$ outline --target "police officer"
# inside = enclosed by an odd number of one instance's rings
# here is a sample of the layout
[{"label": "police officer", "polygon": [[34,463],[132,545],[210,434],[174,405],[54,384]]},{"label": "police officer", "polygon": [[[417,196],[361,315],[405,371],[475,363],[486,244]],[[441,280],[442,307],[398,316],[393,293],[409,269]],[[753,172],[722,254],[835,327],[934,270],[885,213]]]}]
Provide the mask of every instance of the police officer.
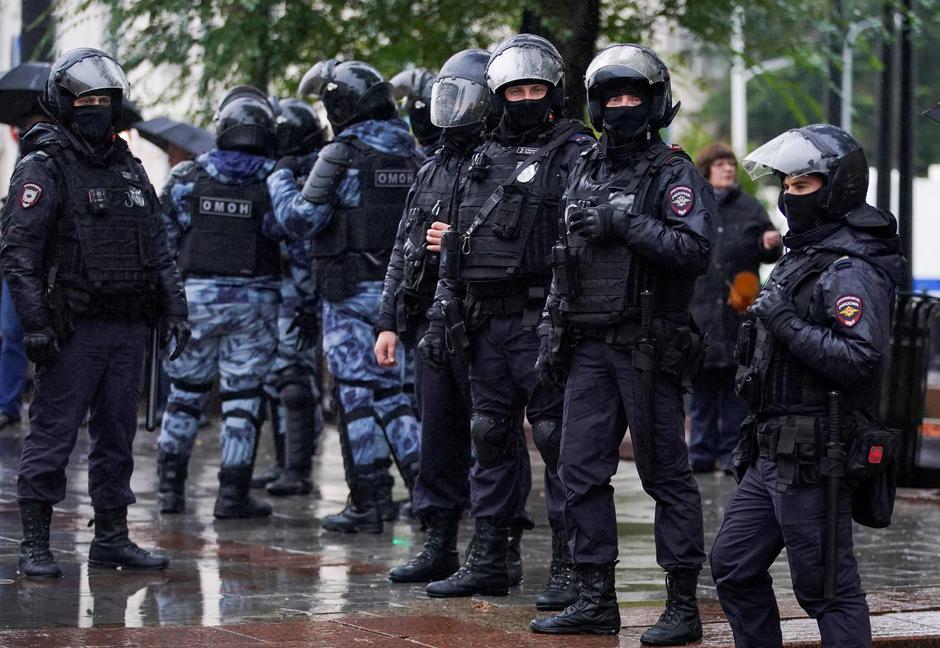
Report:
[{"label": "police officer", "polygon": [[432,104],[432,85],[436,79],[433,72],[420,68],[414,68],[400,72],[389,80],[397,97],[402,101],[404,113],[407,117],[412,132],[418,142],[419,152],[426,157],[430,157],[441,145],[442,128],[433,123],[431,116]]},{"label": "police officer", "polygon": [[[484,74],[490,53],[476,48],[457,52],[446,61],[427,98],[431,120],[443,129],[440,149],[420,169],[405,206],[386,275],[376,330],[375,354],[379,367],[397,366],[399,340],[412,347],[427,331],[427,310],[432,304],[438,279],[439,251],[429,248],[424,235],[434,222],[450,223],[453,217],[453,198],[474,149],[479,145],[491,109]],[[441,372],[432,369],[416,357],[416,384],[421,423],[421,462],[413,499],[413,512],[427,532],[423,550],[407,564],[392,569],[388,575],[393,582],[425,582],[445,578],[458,569],[456,541],[460,518],[469,501],[470,438],[469,429],[471,406],[466,364],[461,355],[446,355]]]},{"label": "police officer", "polygon": [[[317,348],[319,333],[319,303],[313,284],[308,241],[285,241],[280,242],[282,264],[281,301],[278,318],[278,344],[274,363],[265,381],[265,389],[273,408],[278,408],[279,415],[271,419],[279,461],[266,484],[269,495],[282,496],[311,493],[312,457],[323,431],[323,417],[316,377],[319,371]],[[278,101],[272,98],[277,115],[277,152],[280,158],[274,171],[287,170],[293,178],[305,179],[312,168],[324,139],[322,125],[314,109],[302,100],[289,98]]]},{"label": "police officer", "polygon": [[[754,178],[774,172],[783,182],[778,204],[790,227],[783,244],[788,248],[749,311],[757,322],[743,327],[739,340],[738,391],[751,407],[736,454],[736,467],[743,476],[726,510],[725,517],[711,553],[711,566],[720,602],[731,625],[737,647],[782,647],[779,615],[768,569],[784,547],[787,551],[794,592],[800,605],[818,624],[824,646],[872,646],[869,611],[860,583],[852,542],[852,481],[842,482],[833,510],[826,503],[832,463],[845,463],[823,449],[833,443],[831,419],[840,436],[854,434],[874,423],[882,376],[887,364],[893,299],[904,268],[894,217],[865,203],[869,167],[860,145],[844,130],[824,123],[786,131],[747,156],[742,164]],[[837,524],[835,562],[825,565],[823,546],[828,512]],[[834,569],[834,590],[827,595],[823,579],[827,569]]]},{"label": "police officer", "polygon": [[688,309],[697,275],[706,269],[710,248],[709,234],[714,203],[712,191],[686,155],[662,142],[658,131],[670,124],[680,106],[673,104],[669,71],[654,51],[640,45],[618,44],[601,51],[589,65],[585,77],[591,121],[603,134],[600,143],[583,156],[569,178],[565,207],[566,234],[554,252],[555,279],[540,332],[542,341],[538,370],[541,379],[559,382],[569,362],[559,468],[566,491],[564,514],[570,547],[580,583],[581,598],[559,615],[530,623],[536,633],[619,633],[620,619],[614,583],[618,538],[611,479],[619,467],[618,447],[629,424],[640,479],[646,492],[656,501],[655,532],[657,562],[667,573],[667,604],[660,620],[640,637],[644,645],[679,645],[703,636],[696,603],[696,579],[704,559],[701,499],[689,465],[684,436],[683,375],[694,360],[697,337],[691,329]]},{"label": "police officer", "polygon": [[129,486],[133,468],[132,446],[137,426],[138,389],[149,326],[163,319],[165,334],[176,338],[175,359],[190,336],[185,323],[187,308],[179,276],[166,247],[157,197],[141,164],[113,132],[129,88],[123,70],[112,57],[100,50],[84,48],[67,51],[52,67],[43,102],[54,123],[36,124],[21,140],[22,157],[11,180],[10,197],[3,210],[0,261],[25,332],[26,355],[36,364],[35,390],[30,407],[30,431],[25,437],[18,481],[18,496],[24,531],[18,568],[27,576],[60,576],[60,571],[48,547],[53,505],[65,498],[65,469],[82,421],[90,409],[89,489],[95,513],[95,537],[88,552],[90,564],[136,569],[163,569],[169,560],[141,549],[128,538],[127,506],[136,500]]},{"label": "police officer", "polygon": [[375,326],[385,271],[394,242],[399,218],[419,163],[414,142],[403,121],[397,118],[391,87],[371,65],[357,61],[339,62],[331,59],[319,62],[308,71],[300,85],[301,94],[316,94],[323,102],[336,139],[324,147],[302,189],[285,171],[276,172],[269,181],[278,219],[293,239],[310,240],[317,286],[323,302],[323,337],[330,370],[335,382],[340,413],[340,438],[350,495],[344,510],[321,520],[324,528],[332,531],[381,533],[385,521],[398,515],[391,498],[390,457],[394,459],[410,493],[417,477],[420,449],[420,430],[409,398],[403,392],[402,372],[396,367],[378,367],[373,351]]},{"label": "police officer", "polygon": [[563,62],[556,48],[542,37],[520,33],[497,46],[485,71],[498,126],[473,156],[460,197],[456,232],[447,234],[441,276],[429,328],[418,348],[428,365],[441,365],[448,347],[463,353],[460,330],[470,329],[470,372],[473,406],[470,430],[476,461],[471,473],[471,514],[476,520],[476,538],[464,565],[447,579],[428,584],[427,594],[437,597],[507,594],[510,578],[506,555],[511,529],[528,495],[530,483],[519,468],[527,449],[517,425],[524,411],[532,425],[534,440],[545,462],[546,505],[554,539],[550,582],[535,604],[542,609],[562,609],[577,597],[564,531],[563,506],[564,492],[556,470],[561,428],[562,394],[558,387],[538,385],[533,368],[538,349],[536,327],[552,273],[547,258],[558,233],[559,204],[566,177],[583,149],[594,141],[583,123],[559,117],[564,97]]},{"label": "police officer", "polygon": [[230,91],[222,101],[215,120],[217,148],[173,168],[161,195],[170,248],[177,254],[190,306],[189,320],[194,338],[179,362],[165,367],[171,379],[171,390],[158,441],[159,500],[161,513],[179,513],[185,508],[184,483],[200,417],[207,403],[212,381],[219,375],[222,410],[220,488],[214,509],[216,518],[245,518],[270,516],[271,507],[250,497],[249,492],[256,438],[263,401],[262,381],[271,369],[276,346],[281,264],[278,242],[281,234],[273,213],[265,181],[275,165],[275,114],[266,97],[256,88],[241,86]]}]

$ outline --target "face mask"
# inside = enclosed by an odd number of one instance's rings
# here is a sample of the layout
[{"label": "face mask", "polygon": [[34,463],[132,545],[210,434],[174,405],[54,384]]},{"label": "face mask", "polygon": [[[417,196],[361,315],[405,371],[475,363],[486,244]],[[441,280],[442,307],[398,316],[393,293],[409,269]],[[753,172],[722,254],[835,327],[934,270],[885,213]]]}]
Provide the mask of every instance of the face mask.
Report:
[{"label": "face mask", "polygon": [[524,100],[512,102],[508,101],[504,102],[504,112],[509,126],[518,133],[522,133],[532,129],[544,122],[551,107],[550,99],[547,94],[545,98],[534,100]]},{"label": "face mask", "polygon": [[649,112],[649,104],[645,103],[638,106],[627,107],[623,106],[619,107],[605,108],[603,113],[605,129],[613,139],[620,141],[632,139],[647,127]]},{"label": "face mask", "polygon": [[87,141],[91,143],[104,143],[111,133],[111,118],[112,112],[110,107],[98,106],[84,106],[74,108],[71,126],[74,131]]},{"label": "face mask", "polygon": [[778,201],[779,210],[786,216],[790,231],[794,234],[800,234],[809,230],[826,219],[827,212],[820,204],[824,194],[819,190],[809,194],[798,195],[781,192]]},{"label": "face mask", "polygon": [[479,144],[482,127],[480,123],[476,123],[465,126],[453,127],[444,129],[442,143],[459,152],[463,152],[473,148]]}]

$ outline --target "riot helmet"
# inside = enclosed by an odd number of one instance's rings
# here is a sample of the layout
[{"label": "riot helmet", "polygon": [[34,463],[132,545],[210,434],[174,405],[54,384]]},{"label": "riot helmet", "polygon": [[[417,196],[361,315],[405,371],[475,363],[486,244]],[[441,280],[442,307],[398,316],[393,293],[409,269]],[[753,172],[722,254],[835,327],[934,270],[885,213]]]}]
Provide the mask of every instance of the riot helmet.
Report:
[{"label": "riot helmet", "polygon": [[282,100],[272,97],[270,101],[275,110],[276,116],[277,156],[294,155],[307,155],[323,145],[324,139],[323,127],[315,110],[308,104],[300,99],[288,98]]},{"label": "riot helmet", "polygon": [[103,51],[92,48],[79,48],[70,50],[57,59],[51,69],[42,100],[42,105],[53,118],[65,125],[70,125],[73,114],[73,101],[77,98],[90,95],[108,95],[111,99],[111,124],[117,123],[123,112],[123,102],[129,91],[129,84],[123,70],[113,57]]},{"label": "riot helmet", "polygon": [[603,130],[605,105],[608,99],[624,92],[641,96],[648,106],[645,123],[639,124],[637,130],[641,132],[645,130],[656,131],[669,126],[680,109],[680,103],[673,104],[670,75],[667,67],[652,49],[638,44],[614,44],[601,51],[590,63],[585,74],[585,85],[588,96],[589,119],[596,130]]},{"label": "riot helmet", "polygon": [[333,58],[316,63],[304,76],[299,87],[299,94],[304,95],[316,95],[323,103],[326,109],[328,119],[335,133],[354,123],[370,119],[391,119],[396,113],[396,106],[391,86],[373,66],[359,61],[350,61],[340,62]]},{"label": "riot helmet", "polygon": [[238,86],[227,93],[220,103],[215,119],[216,133],[216,144],[219,149],[241,151],[260,155],[271,156],[276,152],[276,131],[274,110],[267,98],[261,91],[250,86]]},{"label": "riot helmet", "polygon": [[829,124],[815,124],[789,130],[766,143],[747,155],[741,164],[751,178],[755,179],[774,173],[782,178],[787,176],[798,177],[809,174],[817,174],[823,177],[824,185],[820,190],[819,204],[830,216],[838,218],[864,204],[868,188],[869,177],[867,160],[859,143],[843,129]]},{"label": "riot helmet", "polygon": [[552,43],[540,36],[525,33],[515,35],[504,41],[497,47],[491,56],[485,71],[487,84],[491,92],[494,111],[497,115],[502,115],[506,103],[503,92],[507,87],[520,84],[543,83],[548,86],[549,109],[557,113],[562,110],[564,103],[564,63],[561,55]]},{"label": "riot helmet", "polygon": [[390,79],[395,96],[402,104],[405,113],[408,117],[412,132],[420,144],[424,145],[432,143],[439,138],[441,133],[440,128],[433,124],[430,117],[432,85],[435,79],[435,75],[426,69],[414,68],[399,73]]}]

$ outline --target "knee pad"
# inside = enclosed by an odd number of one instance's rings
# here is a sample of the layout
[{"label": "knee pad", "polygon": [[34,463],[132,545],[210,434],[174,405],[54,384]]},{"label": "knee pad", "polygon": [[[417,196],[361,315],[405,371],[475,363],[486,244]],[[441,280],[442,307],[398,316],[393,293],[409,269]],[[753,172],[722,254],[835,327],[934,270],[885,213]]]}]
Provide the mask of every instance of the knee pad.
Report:
[{"label": "knee pad", "polygon": [[543,420],[532,423],[533,436],[533,440],[543,460],[548,468],[553,472],[557,471],[558,460],[559,461],[562,426],[560,422],[555,420]]},{"label": "knee pad", "polygon": [[[222,415],[223,420],[231,418],[240,418],[248,420],[253,426],[256,431],[261,427],[261,412],[264,395],[263,391],[260,387],[258,388],[227,392],[221,392],[220,396]],[[257,400],[257,412],[251,411],[232,401],[239,401],[240,400]]]},{"label": "knee pad", "polygon": [[298,410],[313,407],[315,404],[312,393],[307,384],[296,382],[291,382],[281,386],[279,394],[281,402],[287,410]]},{"label": "knee pad", "polygon": [[515,441],[512,437],[512,418],[508,417],[483,413],[474,413],[471,418],[470,425],[470,434],[477,460],[482,468],[492,468],[500,465],[515,452]]}]

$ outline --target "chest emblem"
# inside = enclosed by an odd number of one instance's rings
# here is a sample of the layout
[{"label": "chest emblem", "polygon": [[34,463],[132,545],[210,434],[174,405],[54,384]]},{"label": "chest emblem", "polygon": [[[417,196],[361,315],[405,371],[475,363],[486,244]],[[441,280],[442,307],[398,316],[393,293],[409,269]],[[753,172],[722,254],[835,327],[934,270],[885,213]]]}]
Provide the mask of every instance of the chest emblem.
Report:
[{"label": "chest emblem", "polygon": [[519,174],[517,178],[518,182],[523,183],[527,183],[533,180],[537,172],[538,168],[538,162],[534,162],[527,167]]},{"label": "chest emblem", "polygon": [[863,312],[863,302],[861,297],[854,295],[843,295],[838,298],[836,302],[836,319],[843,325],[850,328],[854,327],[860,320]]},{"label": "chest emblem", "polygon": [[27,183],[23,185],[20,197],[20,203],[22,208],[27,209],[33,206],[39,202],[43,191],[40,185],[33,183]]},{"label": "chest emblem", "polygon": [[679,185],[671,189],[668,194],[668,198],[670,207],[675,214],[679,216],[683,216],[690,212],[694,205],[694,195],[691,187],[683,185]]},{"label": "chest emblem", "polygon": [[126,208],[140,207],[144,207],[146,203],[141,189],[131,186],[124,193],[124,204]]}]

